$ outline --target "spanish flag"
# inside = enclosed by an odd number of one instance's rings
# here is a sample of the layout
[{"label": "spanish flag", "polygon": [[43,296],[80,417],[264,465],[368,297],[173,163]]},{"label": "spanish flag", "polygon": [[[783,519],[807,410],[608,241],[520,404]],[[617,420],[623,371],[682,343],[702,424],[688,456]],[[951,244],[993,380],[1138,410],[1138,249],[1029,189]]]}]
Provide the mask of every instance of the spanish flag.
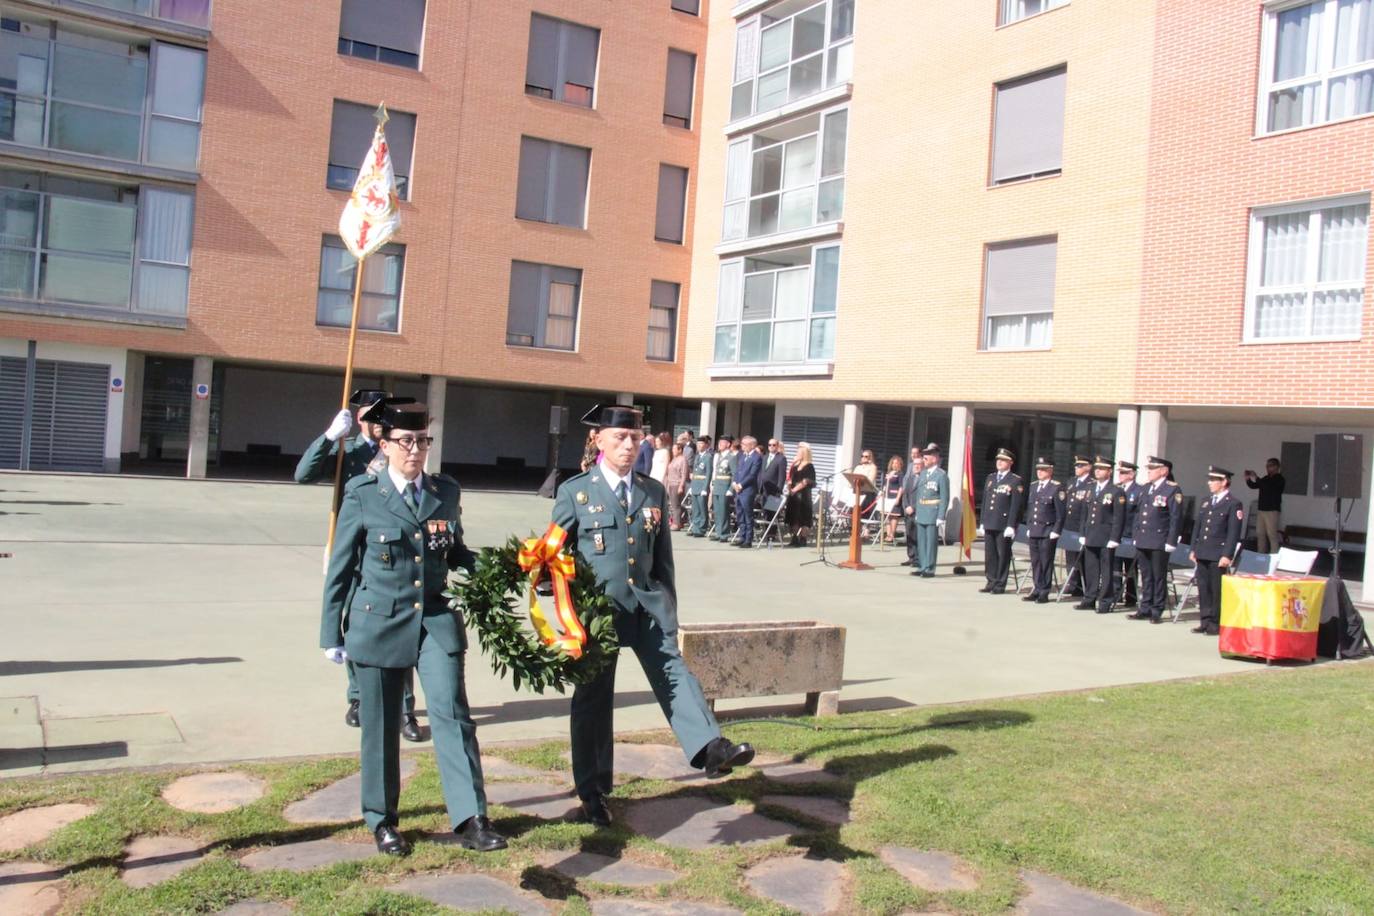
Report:
[{"label": "spanish flag", "polygon": [[1316,659],[1318,632],[1326,582],[1320,579],[1271,576],[1249,576],[1227,575],[1222,578],[1222,598],[1219,650],[1222,654],[1271,659]]},{"label": "spanish flag", "polygon": [[961,490],[961,535],[960,539],[965,559],[971,559],[971,549],[976,533],[976,522],[973,504],[973,466],[972,457],[973,431],[971,427],[966,427],[965,434],[964,460]]}]

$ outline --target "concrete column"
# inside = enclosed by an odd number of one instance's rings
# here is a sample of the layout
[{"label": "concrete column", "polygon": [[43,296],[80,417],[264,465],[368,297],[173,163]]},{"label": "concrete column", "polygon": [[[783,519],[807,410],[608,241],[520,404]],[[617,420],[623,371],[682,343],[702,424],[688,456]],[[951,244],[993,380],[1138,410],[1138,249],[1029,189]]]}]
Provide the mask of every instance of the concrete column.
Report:
[{"label": "concrete column", "polygon": [[1138,408],[1133,406],[1127,406],[1118,408],[1114,460],[1137,462],[1137,446],[1140,414]]},{"label": "concrete column", "polygon": [[121,440],[121,460],[126,457],[138,457],[141,450],[141,413],[143,398],[143,383],[145,364],[145,356],[142,352],[128,351],[126,359]]},{"label": "concrete column", "polygon": [[699,435],[705,435],[711,440],[714,448],[715,436],[715,427],[717,416],[717,402],[710,400],[702,400],[701,405]]},{"label": "concrete column", "polygon": [[[1361,600],[1367,603],[1374,599],[1374,474],[1371,474],[1368,484],[1370,495],[1366,498],[1369,505],[1366,527],[1366,540],[1364,558],[1364,570],[1361,588]],[[1367,446],[1374,437],[1366,440]],[[1352,587],[1350,591],[1355,592]]]},{"label": "concrete column", "polygon": [[752,435],[759,439],[759,433],[753,430],[753,406],[752,402],[742,402],[739,406],[739,431],[740,435]]},{"label": "concrete column", "polygon": [[633,406],[634,402],[634,393],[620,392],[622,393],[617,393],[615,403],[621,406]]},{"label": "concrete column", "polygon": [[445,429],[445,413],[446,395],[448,379],[441,375],[431,375],[428,380],[426,402],[430,415],[429,433],[435,440],[426,456],[424,469],[426,473],[438,473],[441,469]]},{"label": "concrete column", "polygon": [[207,472],[211,391],[213,372],[213,358],[205,356],[196,356],[193,362],[192,385],[192,397],[189,424],[187,467],[187,478],[204,479]]},{"label": "concrete column", "polygon": [[964,472],[966,431],[974,426],[974,408],[966,405],[956,405],[951,408],[950,439],[944,464],[949,476],[950,486],[950,507],[946,527],[947,539],[955,540],[959,531],[959,521],[962,517],[962,492]]},{"label": "concrete column", "polygon": [[726,401],[723,407],[723,432],[729,436],[737,437],[743,433],[740,423],[740,401]]},{"label": "concrete column", "polygon": [[1143,467],[1148,457],[1152,455],[1167,458],[1167,407],[1141,407],[1140,412],[1136,463]]},{"label": "concrete column", "polygon": [[839,447],[837,453],[837,471],[843,471],[857,464],[861,449],[861,439],[863,423],[863,406],[858,403],[845,403],[843,407]]}]

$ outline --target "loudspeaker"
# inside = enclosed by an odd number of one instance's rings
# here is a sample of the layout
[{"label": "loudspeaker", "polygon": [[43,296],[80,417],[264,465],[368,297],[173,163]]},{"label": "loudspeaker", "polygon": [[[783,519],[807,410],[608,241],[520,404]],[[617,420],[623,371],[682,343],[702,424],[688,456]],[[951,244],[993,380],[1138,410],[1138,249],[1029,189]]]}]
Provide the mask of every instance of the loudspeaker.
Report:
[{"label": "loudspeaker", "polygon": [[555,435],[566,434],[569,424],[569,408],[565,406],[551,406],[550,412],[549,433]]},{"label": "loudspeaker", "polygon": [[1364,497],[1362,468],[1363,438],[1358,434],[1319,434],[1314,437],[1312,496],[1328,498],[1356,499]]}]

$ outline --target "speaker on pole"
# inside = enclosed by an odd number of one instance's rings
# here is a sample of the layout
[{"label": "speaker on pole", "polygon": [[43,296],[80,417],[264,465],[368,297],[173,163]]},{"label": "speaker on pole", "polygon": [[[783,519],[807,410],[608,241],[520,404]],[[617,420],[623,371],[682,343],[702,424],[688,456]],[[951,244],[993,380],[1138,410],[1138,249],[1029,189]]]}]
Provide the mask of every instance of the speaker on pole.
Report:
[{"label": "speaker on pole", "polygon": [[1314,437],[1313,464],[1313,484],[1312,495],[1316,497],[1343,499],[1358,499],[1364,496],[1362,468],[1363,444],[1362,434],[1319,434]]}]

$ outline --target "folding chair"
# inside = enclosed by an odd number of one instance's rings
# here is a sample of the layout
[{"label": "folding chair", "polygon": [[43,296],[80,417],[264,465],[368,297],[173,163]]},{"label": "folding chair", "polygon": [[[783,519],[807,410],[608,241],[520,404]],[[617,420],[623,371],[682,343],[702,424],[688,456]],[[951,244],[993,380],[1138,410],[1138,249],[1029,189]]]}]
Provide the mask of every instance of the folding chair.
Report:
[{"label": "folding chair", "polygon": [[[1124,537],[1115,551],[1113,562],[1120,560],[1130,561],[1122,573],[1121,596],[1114,591],[1109,606],[1109,612],[1114,612],[1126,590],[1127,583],[1133,581],[1137,574],[1138,555],[1133,538]],[[1115,571],[1113,571],[1113,580],[1115,583]]]},{"label": "folding chair", "polygon": [[[1185,588],[1182,599],[1178,603],[1178,613],[1173,614],[1175,621],[1192,596],[1196,583],[1196,566],[1195,564],[1187,571]],[[1235,570],[1240,556],[1249,551],[1244,551],[1242,544],[1238,543],[1232,558],[1232,566],[1223,573]]]},{"label": "folding chair", "polygon": [[1318,556],[1318,551],[1302,551],[1280,546],[1277,556],[1275,572],[1299,576],[1308,576]]},{"label": "folding chair", "polygon": [[1238,559],[1233,568],[1233,573],[1247,575],[1271,575],[1276,567],[1279,555],[1263,553],[1242,549]]},{"label": "folding chair", "polygon": [[830,503],[827,513],[828,524],[825,533],[826,538],[847,540],[850,531],[854,501],[854,493],[849,484],[838,476],[833,483],[833,488],[830,494]]},{"label": "folding chair", "polygon": [[1185,571],[1185,583],[1184,601],[1186,601],[1192,590],[1196,568],[1195,564],[1190,558],[1191,546],[1180,542],[1174,552],[1168,555],[1168,561],[1166,569],[1167,587],[1173,601],[1166,602],[1171,614],[1171,622],[1178,623],[1183,609],[1179,597],[1178,588],[1174,573],[1176,569]]},{"label": "folding chair", "polygon": [[763,522],[763,530],[760,541],[761,546],[769,547],[773,546],[770,536],[781,545],[780,522],[786,505],[787,495],[770,495],[764,499],[762,505],[755,509],[756,528],[760,522]]},{"label": "folding chair", "polygon": [[880,498],[875,500],[868,510],[862,514],[860,521],[861,527],[860,538],[867,538],[870,546],[876,546],[881,548],[881,544],[886,520],[886,515],[882,507],[884,501]]},{"label": "folding chair", "polygon": [[1026,568],[1024,575],[1024,581],[1033,586],[1030,575],[1028,527],[1023,524],[1018,525],[1011,549],[1010,574],[1015,586],[1013,594],[1019,594],[1023,589],[1023,574],[1018,565],[1018,546],[1022,548],[1019,555],[1025,560]]},{"label": "folding chair", "polygon": [[1076,567],[1084,586],[1086,586],[1086,579],[1084,572],[1083,536],[1080,532],[1066,531],[1061,532],[1061,536],[1057,539],[1054,557],[1056,571],[1058,567],[1058,561],[1063,555],[1065,572],[1063,584],[1059,587],[1055,603],[1062,602],[1073,578],[1073,571],[1067,564],[1067,552],[1077,551],[1077,558]]}]

